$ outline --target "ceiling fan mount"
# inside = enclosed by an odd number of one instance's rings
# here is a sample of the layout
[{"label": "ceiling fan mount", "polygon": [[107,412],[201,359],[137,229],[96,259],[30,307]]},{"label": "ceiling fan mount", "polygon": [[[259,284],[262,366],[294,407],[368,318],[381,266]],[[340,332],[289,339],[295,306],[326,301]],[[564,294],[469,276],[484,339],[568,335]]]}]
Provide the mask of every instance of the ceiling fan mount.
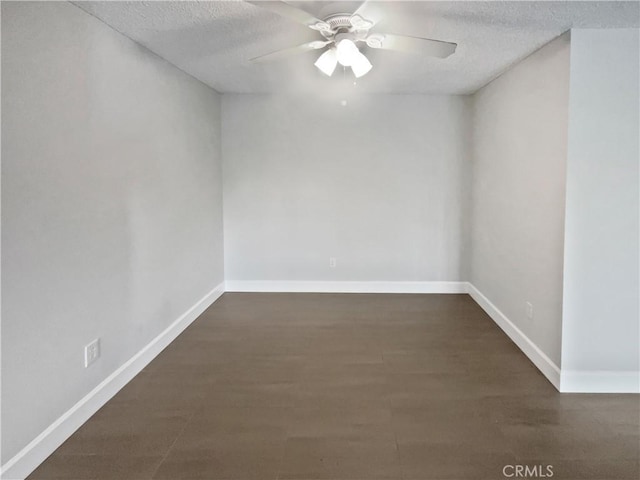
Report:
[{"label": "ceiling fan mount", "polygon": [[374,26],[373,22],[364,18],[358,14],[342,13],[328,15],[323,21],[310,27],[311,28],[320,32],[325,38],[330,39],[339,33],[351,32],[363,32],[365,33]]}]

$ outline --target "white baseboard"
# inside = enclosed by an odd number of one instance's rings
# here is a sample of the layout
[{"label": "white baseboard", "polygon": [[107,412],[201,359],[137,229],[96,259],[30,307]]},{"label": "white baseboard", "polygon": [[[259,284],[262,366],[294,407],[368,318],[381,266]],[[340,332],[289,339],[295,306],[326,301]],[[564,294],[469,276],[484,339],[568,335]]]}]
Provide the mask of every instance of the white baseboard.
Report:
[{"label": "white baseboard", "polygon": [[23,480],[111,398],[146,366],[187,327],[225,292],[300,292],[347,293],[468,293],[539,369],[558,390],[566,392],[640,393],[640,372],[623,372],[597,371],[593,372],[567,371],[560,372],[559,368],[485,296],[475,286],[466,282],[350,282],[300,281],[228,281],[217,286],[124,364],[110,375],[0,468],[0,480]]},{"label": "white baseboard", "polygon": [[413,282],[373,281],[245,281],[225,281],[225,292],[277,292],[300,293],[443,293],[452,294],[467,293],[467,282],[455,281]]},{"label": "white baseboard", "polygon": [[514,324],[486,297],[472,284],[468,282],[468,293],[478,304],[511,339],[534,364],[557,389],[560,390],[561,382],[560,383],[561,375],[559,367],[532,341]]},{"label": "white baseboard", "polygon": [[640,372],[636,371],[572,371],[562,370],[561,375],[560,392],[586,393],[640,393]]},{"label": "white baseboard", "polygon": [[25,478],[110,399],[146,366],[185,329],[214,302],[224,293],[224,284],[221,283],[206,295],[124,364],[110,375],[83,398],[54,422],[24,448],[0,468],[0,478],[6,480],[21,480]]}]

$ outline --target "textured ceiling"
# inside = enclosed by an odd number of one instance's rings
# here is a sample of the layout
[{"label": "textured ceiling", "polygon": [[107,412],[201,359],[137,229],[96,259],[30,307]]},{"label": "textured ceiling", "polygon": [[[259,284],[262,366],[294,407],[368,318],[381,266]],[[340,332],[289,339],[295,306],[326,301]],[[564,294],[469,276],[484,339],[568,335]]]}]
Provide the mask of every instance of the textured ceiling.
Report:
[{"label": "textured ceiling", "polygon": [[[213,1],[73,2],[78,6],[220,92],[241,92],[245,93],[315,91],[337,88],[356,88],[363,92],[464,94],[473,92],[487,83],[513,64],[572,27],[587,28],[639,27],[640,23],[639,2],[593,1],[576,2],[518,1],[496,2],[470,1],[369,1],[362,12],[363,16],[378,22],[372,31],[433,38],[458,43],[458,50],[447,59],[430,58],[423,55],[361,48],[375,67],[354,86],[351,71],[337,72],[330,78],[323,75],[312,65],[321,52],[313,51],[266,64],[250,64],[249,58],[321,38],[318,33],[258,6],[241,1]],[[362,2],[308,1],[289,1],[320,18],[333,13],[353,12]]]}]

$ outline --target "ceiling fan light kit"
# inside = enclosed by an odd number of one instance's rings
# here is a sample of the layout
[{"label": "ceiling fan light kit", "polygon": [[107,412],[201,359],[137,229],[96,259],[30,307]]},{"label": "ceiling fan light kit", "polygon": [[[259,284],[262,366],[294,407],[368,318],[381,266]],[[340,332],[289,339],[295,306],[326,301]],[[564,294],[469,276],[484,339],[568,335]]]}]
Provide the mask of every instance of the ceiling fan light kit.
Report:
[{"label": "ceiling fan light kit", "polygon": [[377,33],[370,34],[369,30],[375,26],[374,22],[365,18],[361,13],[366,9],[367,1],[365,0],[353,14],[341,13],[330,15],[323,20],[316,18],[310,13],[282,1],[272,1],[266,2],[248,1],[257,6],[269,9],[284,17],[305,25],[321,34],[324,40],[319,40],[254,58],[253,62],[278,59],[288,55],[311,50],[318,50],[328,46],[329,48],[321,54],[314,64],[324,75],[331,76],[334,72],[338,63],[345,67],[350,67],[357,79],[367,74],[372,68],[372,64],[356,45],[357,42],[365,43],[369,48],[376,49],[411,51],[440,58],[445,58],[454,53],[457,45],[453,43],[417,37]]},{"label": "ceiling fan light kit", "polygon": [[[326,39],[335,45],[321,55],[322,58],[327,52],[334,51],[338,63],[344,67],[351,67],[355,77],[360,78],[369,72],[372,68],[372,64],[368,59],[359,49],[355,42],[363,41],[367,36],[368,30],[375,24],[357,14],[352,15],[346,14],[339,14],[327,17],[327,22],[333,29],[329,31],[321,32]],[[331,69],[331,73],[328,73],[328,69],[324,69],[316,62],[316,66],[326,75],[331,76],[335,68]]]},{"label": "ceiling fan light kit", "polygon": [[314,65],[323,73],[328,76],[332,76],[338,63],[345,67],[351,67],[355,77],[360,78],[372,69],[372,65],[365,55],[361,53],[355,44],[351,39],[345,38],[337,42],[337,47],[331,47],[319,56]]}]

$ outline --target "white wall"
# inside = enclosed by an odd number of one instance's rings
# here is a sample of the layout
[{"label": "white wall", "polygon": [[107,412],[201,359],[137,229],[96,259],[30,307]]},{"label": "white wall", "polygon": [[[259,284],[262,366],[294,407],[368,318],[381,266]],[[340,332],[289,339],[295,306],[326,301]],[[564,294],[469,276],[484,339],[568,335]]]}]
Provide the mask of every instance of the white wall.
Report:
[{"label": "white wall", "polygon": [[[222,101],[224,180],[225,270],[228,281],[292,281],[309,280],[332,281],[454,281],[464,279],[462,238],[466,217],[468,158],[468,100],[463,97],[408,95],[349,96],[348,105],[344,108],[336,98],[225,94]],[[337,268],[329,268],[329,257],[337,258]]]},{"label": "white wall", "polygon": [[[222,232],[221,140],[225,159],[225,259],[228,280],[427,281],[468,279],[555,363],[560,364],[565,177],[569,96],[569,36],[555,40],[474,95],[472,124],[469,98],[407,95],[353,96],[345,108],[335,100],[253,95],[223,95],[222,138],[219,95],[70,4],[2,3],[2,464],[223,279]],[[602,371],[631,372],[638,368],[638,31],[574,31],[564,291],[563,369],[582,372]],[[82,367],[82,347],[97,336],[102,339],[102,358],[88,370]],[[525,319],[525,300],[534,303],[535,320]],[[329,269],[330,256],[337,257],[337,268]],[[475,146],[470,152],[471,126]]]},{"label": "white wall", "polygon": [[[223,280],[219,96],[215,92],[119,34],[71,4],[54,2],[2,4],[2,463],[6,462],[32,439]],[[83,346],[99,336],[102,343],[102,358],[86,370],[83,365]]]},{"label": "white wall", "polygon": [[572,30],[570,115],[565,240],[564,313],[562,353],[563,388],[579,388],[572,378],[565,378],[565,372],[598,375],[604,372],[628,373],[637,386],[640,355],[639,309],[638,300],[640,287],[638,278],[639,254],[639,104],[639,35],[637,29],[610,29],[606,30]]},{"label": "white wall", "polygon": [[[561,353],[563,238],[569,83],[569,36],[564,34],[506,72],[474,95],[472,199],[471,216],[471,283],[559,368]],[[525,302],[530,302],[534,309],[534,320],[528,320]]]}]

